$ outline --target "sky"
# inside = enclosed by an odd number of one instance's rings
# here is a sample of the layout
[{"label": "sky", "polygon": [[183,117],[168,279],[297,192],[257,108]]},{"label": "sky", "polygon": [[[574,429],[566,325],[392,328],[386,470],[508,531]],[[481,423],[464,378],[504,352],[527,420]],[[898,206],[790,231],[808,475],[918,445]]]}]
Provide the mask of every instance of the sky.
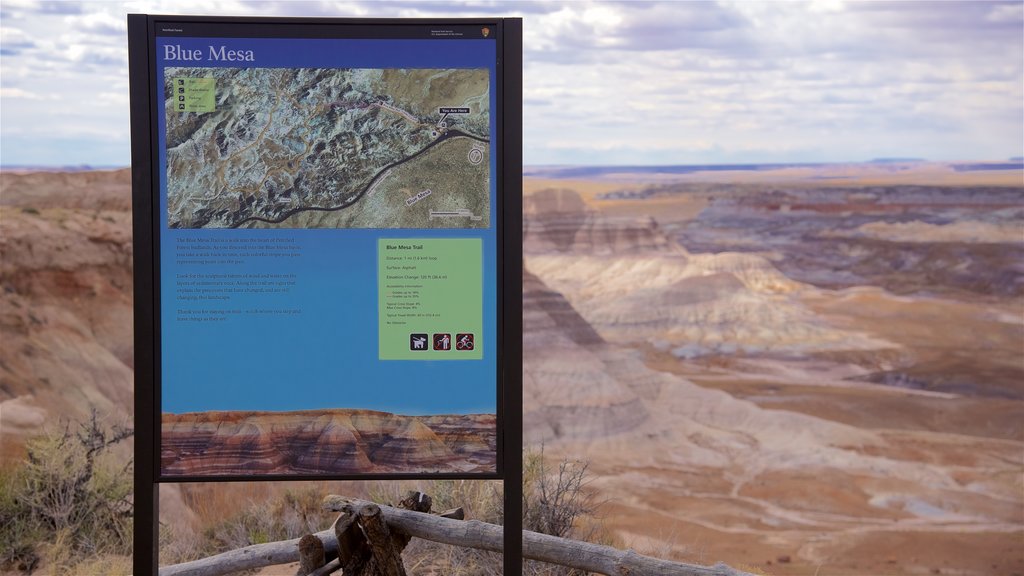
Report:
[{"label": "sky", "polygon": [[524,18],[524,160],[526,164],[645,165],[729,163],[845,162],[897,157],[936,160],[1000,160],[1024,155],[1024,2],[624,2],[469,2],[443,1],[245,2],[241,1],[51,2],[4,0],[0,5],[0,166],[127,166],[129,161],[126,13],[274,16],[403,17],[520,16]]}]

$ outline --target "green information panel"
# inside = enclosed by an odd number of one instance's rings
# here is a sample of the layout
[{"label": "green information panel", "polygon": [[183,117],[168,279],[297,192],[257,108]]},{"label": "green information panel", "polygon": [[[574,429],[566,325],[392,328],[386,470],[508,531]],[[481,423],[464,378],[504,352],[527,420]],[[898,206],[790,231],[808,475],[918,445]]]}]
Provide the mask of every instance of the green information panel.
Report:
[{"label": "green information panel", "polygon": [[378,239],[379,360],[477,360],[482,358],[482,292],[482,241],[478,239],[385,239]]},{"label": "green information panel", "polygon": [[179,112],[192,112],[205,113],[215,111],[216,97],[215,98],[216,78],[177,77],[172,80],[174,108]]}]

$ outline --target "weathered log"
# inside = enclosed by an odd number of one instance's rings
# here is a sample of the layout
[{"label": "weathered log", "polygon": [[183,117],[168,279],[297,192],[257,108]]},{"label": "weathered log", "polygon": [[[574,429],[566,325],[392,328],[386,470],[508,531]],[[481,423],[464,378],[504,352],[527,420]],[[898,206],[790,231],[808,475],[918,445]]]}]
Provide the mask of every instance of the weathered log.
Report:
[{"label": "weathered log", "polygon": [[342,569],[341,559],[336,558],[322,567],[309,573],[308,576],[327,576],[336,572]]},{"label": "weathered log", "polygon": [[326,495],[322,501],[322,509],[327,511],[340,512],[344,512],[353,508],[360,500],[337,495]]},{"label": "weathered log", "polygon": [[752,576],[747,573],[734,569],[723,563],[719,563],[712,566],[704,566],[672,562],[642,555],[631,549],[624,551],[607,546],[569,540],[539,533],[524,531],[523,545],[525,558],[560,565],[611,576]]},{"label": "weathered log", "polygon": [[437,514],[439,516],[445,518],[457,520],[465,520],[465,513],[462,507],[456,508],[444,511]]},{"label": "weathered log", "polygon": [[[611,547],[560,538],[523,530],[523,549],[525,558],[560,565],[611,576],[630,575],[689,576],[743,576],[747,574],[720,563],[710,567],[672,562],[641,555],[632,550],[622,551]],[[461,521],[384,506],[380,506],[385,522],[392,531],[402,532],[410,536],[461,547],[467,547],[501,553],[503,544],[503,527],[473,520]],[[359,501],[336,497],[327,497],[323,505],[330,510],[335,506],[354,505]]]},{"label": "weathered log", "polygon": [[[300,538],[284,541],[254,545],[230,551],[210,557],[180,564],[160,567],[159,576],[220,576],[234,572],[296,562],[299,558],[298,545]],[[337,540],[332,531],[324,531],[313,535],[322,541],[327,556],[337,554]]]},{"label": "weathered log", "polygon": [[[631,550],[623,551],[609,547],[523,531],[524,558],[531,559],[611,576],[751,576],[721,563],[711,567],[670,562],[641,555]],[[503,536],[502,527],[473,520],[462,521],[380,505],[381,515],[390,532],[447,544],[497,552],[502,552]],[[232,572],[294,562],[299,559],[298,539],[251,546],[197,561],[160,568],[160,576],[222,576]],[[325,508],[340,511],[345,504],[358,509],[367,502],[329,496],[324,503]],[[326,554],[330,556],[338,552],[338,540],[333,530],[314,534],[323,541]]]},{"label": "weathered log", "polygon": [[381,509],[375,504],[369,503],[360,509],[358,521],[364,532],[370,548],[372,559],[372,568],[366,571],[370,576],[407,576],[400,555],[400,550],[396,550],[390,533],[382,518]]},{"label": "weathered log", "polygon": [[324,566],[326,561],[323,541],[311,534],[307,534],[300,539],[298,544],[300,563],[296,576],[305,576]]}]

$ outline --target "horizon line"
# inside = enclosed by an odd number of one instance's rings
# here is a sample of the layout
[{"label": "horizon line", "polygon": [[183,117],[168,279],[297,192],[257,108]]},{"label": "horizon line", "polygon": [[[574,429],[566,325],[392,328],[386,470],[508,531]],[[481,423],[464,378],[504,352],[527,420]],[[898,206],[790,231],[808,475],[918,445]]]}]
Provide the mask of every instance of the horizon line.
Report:
[{"label": "horizon line", "polygon": [[[556,169],[575,168],[596,169],[619,168],[636,168],[648,170],[663,168],[676,168],[681,167],[690,168],[771,167],[798,167],[878,164],[945,164],[949,165],[970,163],[985,164],[1018,164],[1024,169],[1024,155],[1001,158],[946,160],[930,160],[925,158],[903,157],[883,157],[866,160],[761,162],[756,161],[736,162],[710,162],[667,164],[663,163],[652,164],[630,163],[573,164],[569,163],[551,164],[523,164],[524,171],[531,169]],[[82,164],[0,164],[0,171],[18,170],[61,171],[96,171],[129,169],[131,164]]]}]

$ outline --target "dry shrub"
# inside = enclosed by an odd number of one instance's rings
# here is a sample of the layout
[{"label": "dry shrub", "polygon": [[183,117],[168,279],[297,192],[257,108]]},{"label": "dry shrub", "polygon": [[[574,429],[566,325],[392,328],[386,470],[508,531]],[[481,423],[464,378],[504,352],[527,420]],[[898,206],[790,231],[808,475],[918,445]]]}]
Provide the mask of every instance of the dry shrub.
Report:
[{"label": "dry shrub", "polygon": [[159,556],[161,565],[183,563],[252,544],[296,537],[330,527],[335,515],[320,510],[321,498],[328,490],[326,481],[305,482],[180,483],[182,501],[189,511],[192,519],[181,524],[161,519],[160,530]]},{"label": "dry shrub", "polygon": [[74,567],[70,572],[71,575],[78,576],[131,576],[133,567],[131,556],[116,556],[110,555],[108,556],[98,557],[85,560]]},{"label": "dry shrub", "polygon": [[[598,504],[586,488],[590,478],[586,461],[563,460],[553,467],[546,462],[542,449],[524,452],[523,497],[523,525],[526,530],[567,538],[607,544],[611,543],[597,515]],[[414,539],[403,555],[410,574],[428,576],[498,576],[503,574],[502,555],[478,550],[451,546]],[[500,482],[437,480],[425,484],[422,491],[434,497],[434,511],[462,507],[466,510],[466,517],[496,524],[503,524],[503,493]],[[576,576],[586,574],[577,570],[526,560],[523,569],[523,576]],[[387,485],[389,489],[374,494],[374,499],[385,502],[398,502],[401,486]]]},{"label": "dry shrub", "polygon": [[[592,495],[584,490],[589,480],[587,462],[579,460],[562,460],[555,471],[549,468],[545,461],[542,447],[539,453],[528,453],[524,459],[523,514],[524,529],[559,537],[571,537],[578,526],[577,521],[585,517],[593,517],[597,509]],[[582,535],[576,534],[578,539]]]},{"label": "dry shrub", "polygon": [[52,574],[79,574],[82,564],[108,556],[130,556],[132,537],[132,462],[117,463],[110,453],[111,447],[133,435],[130,428],[119,426],[109,427],[102,425],[94,409],[90,419],[74,428],[68,423],[62,429],[31,440],[26,444],[27,460],[16,467],[7,469],[0,475],[0,566],[30,574],[44,561]]},{"label": "dry shrub", "polygon": [[[223,515],[220,520],[208,525],[203,531],[201,543],[193,548],[190,555],[203,557],[251,545],[298,538],[304,535],[329,528],[334,519],[333,515],[322,510],[321,505],[323,494],[315,485],[296,489],[288,489],[281,495],[268,501],[252,501],[246,506],[235,509],[233,513]],[[168,558],[176,557],[173,561],[183,561],[183,551],[174,547],[174,534],[170,533],[162,544],[162,558],[165,550]]]}]

